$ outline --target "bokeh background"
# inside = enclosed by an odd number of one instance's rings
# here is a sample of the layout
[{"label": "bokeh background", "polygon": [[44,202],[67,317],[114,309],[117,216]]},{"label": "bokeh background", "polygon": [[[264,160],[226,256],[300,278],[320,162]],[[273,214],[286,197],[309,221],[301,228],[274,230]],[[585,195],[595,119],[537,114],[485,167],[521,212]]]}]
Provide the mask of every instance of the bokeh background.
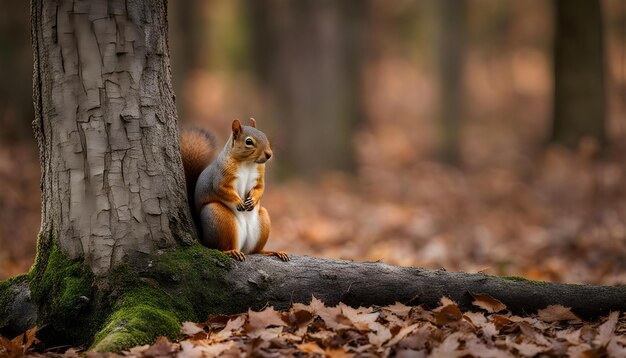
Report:
[{"label": "bokeh background", "polygon": [[[406,265],[579,283],[626,284],[626,2],[619,0],[534,0],[516,1],[494,0],[290,0],[170,0],[169,41],[179,121],[213,129],[222,146],[227,137],[232,119],[254,117],[272,141],[275,157],[269,164],[269,184],[262,204],[269,209],[273,224],[269,247],[299,254]],[[0,267],[0,279],[26,271],[33,262],[40,210],[39,169],[36,146],[30,126],[33,116],[31,93],[32,60],[28,1],[0,0]]]}]

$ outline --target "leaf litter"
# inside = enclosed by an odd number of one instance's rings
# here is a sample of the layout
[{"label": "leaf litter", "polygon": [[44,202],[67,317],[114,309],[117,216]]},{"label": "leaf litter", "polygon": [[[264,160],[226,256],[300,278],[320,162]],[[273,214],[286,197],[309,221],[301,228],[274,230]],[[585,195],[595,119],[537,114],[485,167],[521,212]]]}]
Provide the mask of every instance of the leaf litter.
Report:
[{"label": "leaf litter", "polygon": [[[615,311],[595,322],[585,322],[573,314],[568,308],[555,305],[547,307],[534,315],[518,316],[507,311],[504,304],[489,296],[472,293],[476,310],[463,312],[453,300],[443,297],[438,307],[429,310],[421,306],[408,306],[398,302],[392,305],[354,308],[341,303],[335,306],[328,306],[314,296],[309,304],[295,303],[287,311],[277,311],[272,307],[231,316],[212,316],[204,323],[184,322],[181,329],[182,341],[174,342],[160,336],[154,344],[135,347],[119,355],[105,354],[110,357],[177,357],[181,358],[258,356],[263,357],[294,356],[329,357],[370,357],[374,356],[419,357],[532,357],[536,356],[611,357],[626,357],[626,314]],[[63,353],[49,352],[38,353],[32,349],[35,340],[36,327],[13,339],[0,338],[0,356],[19,357],[25,354],[32,356],[79,357],[80,349],[72,348]],[[104,356],[90,352],[89,357]]]}]

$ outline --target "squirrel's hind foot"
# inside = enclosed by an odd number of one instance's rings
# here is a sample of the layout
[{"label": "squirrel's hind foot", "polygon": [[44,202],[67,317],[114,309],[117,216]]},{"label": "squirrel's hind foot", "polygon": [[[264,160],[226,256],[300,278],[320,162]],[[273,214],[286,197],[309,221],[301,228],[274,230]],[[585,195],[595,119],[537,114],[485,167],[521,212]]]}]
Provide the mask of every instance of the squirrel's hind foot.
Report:
[{"label": "squirrel's hind foot", "polygon": [[224,251],[224,253],[230,256],[239,261],[243,261],[245,260],[245,256],[244,253],[238,250],[226,250],[228,251]]},{"label": "squirrel's hind foot", "polygon": [[258,253],[265,255],[274,256],[280,257],[279,258],[283,261],[289,261],[290,259],[287,253],[283,251],[262,251]]}]

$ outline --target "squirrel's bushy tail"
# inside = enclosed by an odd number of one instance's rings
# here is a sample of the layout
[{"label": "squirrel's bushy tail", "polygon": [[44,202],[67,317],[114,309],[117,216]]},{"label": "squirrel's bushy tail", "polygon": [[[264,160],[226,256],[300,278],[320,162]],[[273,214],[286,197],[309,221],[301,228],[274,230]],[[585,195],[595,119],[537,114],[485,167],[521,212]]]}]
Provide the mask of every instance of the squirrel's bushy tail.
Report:
[{"label": "squirrel's bushy tail", "polygon": [[198,220],[194,200],[195,189],[198,178],[202,172],[214,159],[216,155],[215,144],[215,140],[212,134],[203,128],[195,127],[188,127],[180,129],[180,149],[185,175],[188,199],[192,215],[197,226]]}]

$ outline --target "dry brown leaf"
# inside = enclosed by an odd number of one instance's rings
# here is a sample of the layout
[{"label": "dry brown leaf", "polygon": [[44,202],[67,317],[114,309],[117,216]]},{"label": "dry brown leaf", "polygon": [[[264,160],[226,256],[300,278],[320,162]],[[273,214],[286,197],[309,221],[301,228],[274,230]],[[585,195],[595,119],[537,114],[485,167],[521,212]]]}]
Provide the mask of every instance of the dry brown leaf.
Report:
[{"label": "dry brown leaf", "polygon": [[506,351],[498,349],[494,347],[489,347],[479,340],[479,339],[475,337],[466,342],[466,346],[467,352],[471,355],[475,357],[488,358],[504,358],[513,357],[513,355]]},{"label": "dry brown leaf", "polygon": [[458,306],[456,302],[445,296],[442,296],[440,299],[440,304],[439,308],[451,305],[455,305]]},{"label": "dry brown leaf", "polygon": [[[607,346],[607,352],[610,357],[621,358],[626,358],[626,337],[613,337],[609,342]],[[621,344],[619,343],[621,338]]]},{"label": "dry brown leaf", "polygon": [[540,319],[546,322],[568,321],[575,322],[581,322],[580,318],[573,313],[572,313],[570,308],[565,307],[561,305],[551,305],[543,309],[538,310],[538,315]]},{"label": "dry brown leaf", "polygon": [[172,355],[175,351],[170,341],[165,337],[161,336],[156,339],[156,342],[142,353],[146,357],[166,357]]},{"label": "dry brown leaf", "polygon": [[484,312],[476,312],[468,311],[463,314],[463,319],[464,319],[469,322],[478,327],[479,327],[487,323],[487,319],[485,316]]},{"label": "dry brown leaf", "polygon": [[584,342],[583,344],[575,346],[570,346],[567,352],[568,357],[577,358],[586,358],[597,357],[593,348]]},{"label": "dry brown leaf", "polygon": [[337,307],[319,307],[315,309],[317,314],[323,320],[327,327],[331,329],[338,330],[348,329],[351,327],[351,323],[349,319],[342,314],[341,308]]},{"label": "dry brown leaf", "polygon": [[248,324],[246,327],[246,331],[255,331],[263,329],[272,326],[288,326],[283,320],[280,312],[274,310],[273,307],[268,307],[262,311],[257,312],[250,310],[248,312]]},{"label": "dry brown leaf", "polygon": [[431,338],[431,331],[437,328],[429,324],[418,327],[412,334],[411,334],[404,338],[397,343],[397,347],[408,348],[414,350],[421,350],[425,348],[427,343]]},{"label": "dry brown leaf", "polygon": [[419,325],[420,324],[415,324],[408,326],[401,329],[391,339],[387,342],[386,346],[392,346],[396,344],[403,339],[416,330]]},{"label": "dry brown leaf", "polygon": [[283,327],[271,327],[269,328],[261,329],[253,331],[247,332],[248,336],[252,338],[259,338],[264,341],[267,341],[272,340],[276,338],[282,333],[283,329]]},{"label": "dry brown leaf", "polygon": [[317,343],[313,342],[308,342],[297,345],[298,350],[299,350],[304,353],[325,355],[325,352]]},{"label": "dry brown leaf", "polygon": [[474,300],[472,304],[485,310],[490,313],[494,313],[502,311],[508,308],[502,302],[488,295],[484,294],[474,293],[470,293]]},{"label": "dry brown leaf", "polygon": [[229,341],[218,343],[208,344],[201,341],[196,341],[195,343],[190,341],[182,341],[181,346],[182,350],[178,353],[177,358],[183,358],[218,357],[225,351],[235,347],[235,343],[233,341]]},{"label": "dry brown leaf", "polygon": [[410,312],[412,308],[413,307],[407,306],[399,302],[395,302],[393,305],[389,305],[385,307],[382,309],[390,312],[401,318],[403,318],[407,316]]},{"label": "dry brown leaf", "polygon": [[504,327],[511,324],[512,322],[508,317],[501,315],[491,315],[490,318],[493,324],[495,325],[496,329],[500,330]]},{"label": "dry brown leaf", "polygon": [[593,341],[594,345],[603,347],[607,345],[610,340],[614,337],[614,334],[617,323],[618,318],[620,313],[617,311],[612,311],[609,315],[607,320],[602,324],[598,328],[598,333]]},{"label": "dry brown leaf", "polygon": [[211,336],[211,339],[217,342],[229,339],[234,332],[240,329],[245,324],[246,318],[243,314],[233,319],[230,319],[226,324],[226,325],[221,331],[216,334]]},{"label": "dry brown leaf", "polygon": [[409,349],[400,349],[402,350],[397,350],[395,356],[397,358],[419,358],[426,357],[428,356],[426,351],[420,351]]},{"label": "dry brown leaf", "polygon": [[181,333],[187,336],[188,336],[192,337],[199,333],[205,333],[204,330],[201,325],[191,322],[183,322],[181,329]]},{"label": "dry brown leaf", "polygon": [[463,335],[459,332],[455,332],[446,337],[441,344],[433,349],[431,355],[434,357],[459,357],[463,356],[467,354],[467,352],[459,349],[460,343],[460,339]]},{"label": "dry brown leaf", "polygon": [[437,326],[443,326],[453,322],[456,322],[462,319],[463,315],[462,313],[456,304],[452,304],[438,308],[439,310],[434,313],[435,322]]},{"label": "dry brown leaf", "polygon": [[350,358],[354,356],[355,355],[346,351],[342,348],[337,348],[339,349],[327,349],[324,351],[325,355],[326,358]]},{"label": "dry brown leaf", "polygon": [[367,336],[368,336],[369,342],[375,346],[380,347],[392,337],[390,330],[386,327],[378,323],[372,324],[374,332],[370,332]]},{"label": "dry brown leaf", "polygon": [[360,313],[363,312],[343,304],[339,304],[338,306],[341,310],[343,316],[347,318],[356,329],[362,331],[372,330],[376,321],[379,316],[379,313]]},{"label": "dry brown leaf", "polygon": [[519,353],[521,355],[529,357],[533,357],[538,354],[547,351],[549,348],[537,345],[533,343],[524,342],[522,343],[515,343],[511,344],[511,347],[515,348]]},{"label": "dry brown leaf", "polygon": [[556,338],[561,339],[566,341],[570,344],[573,345],[577,345],[581,343],[580,337],[581,335],[581,329],[569,328],[571,329],[566,329],[561,331],[557,331],[555,334]]},{"label": "dry brown leaf", "polygon": [[129,354],[133,356],[141,356],[143,353],[144,352],[150,348],[150,345],[147,344],[145,345],[133,347],[128,351]]},{"label": "dry brown leaf", "polygon": [[21,357],[35,340],[35,334],[38,328],[34,327],[19,335],[10,340],[0,335],[0,347],[4,348],[6,357],[11,358],[17,357]]}]

